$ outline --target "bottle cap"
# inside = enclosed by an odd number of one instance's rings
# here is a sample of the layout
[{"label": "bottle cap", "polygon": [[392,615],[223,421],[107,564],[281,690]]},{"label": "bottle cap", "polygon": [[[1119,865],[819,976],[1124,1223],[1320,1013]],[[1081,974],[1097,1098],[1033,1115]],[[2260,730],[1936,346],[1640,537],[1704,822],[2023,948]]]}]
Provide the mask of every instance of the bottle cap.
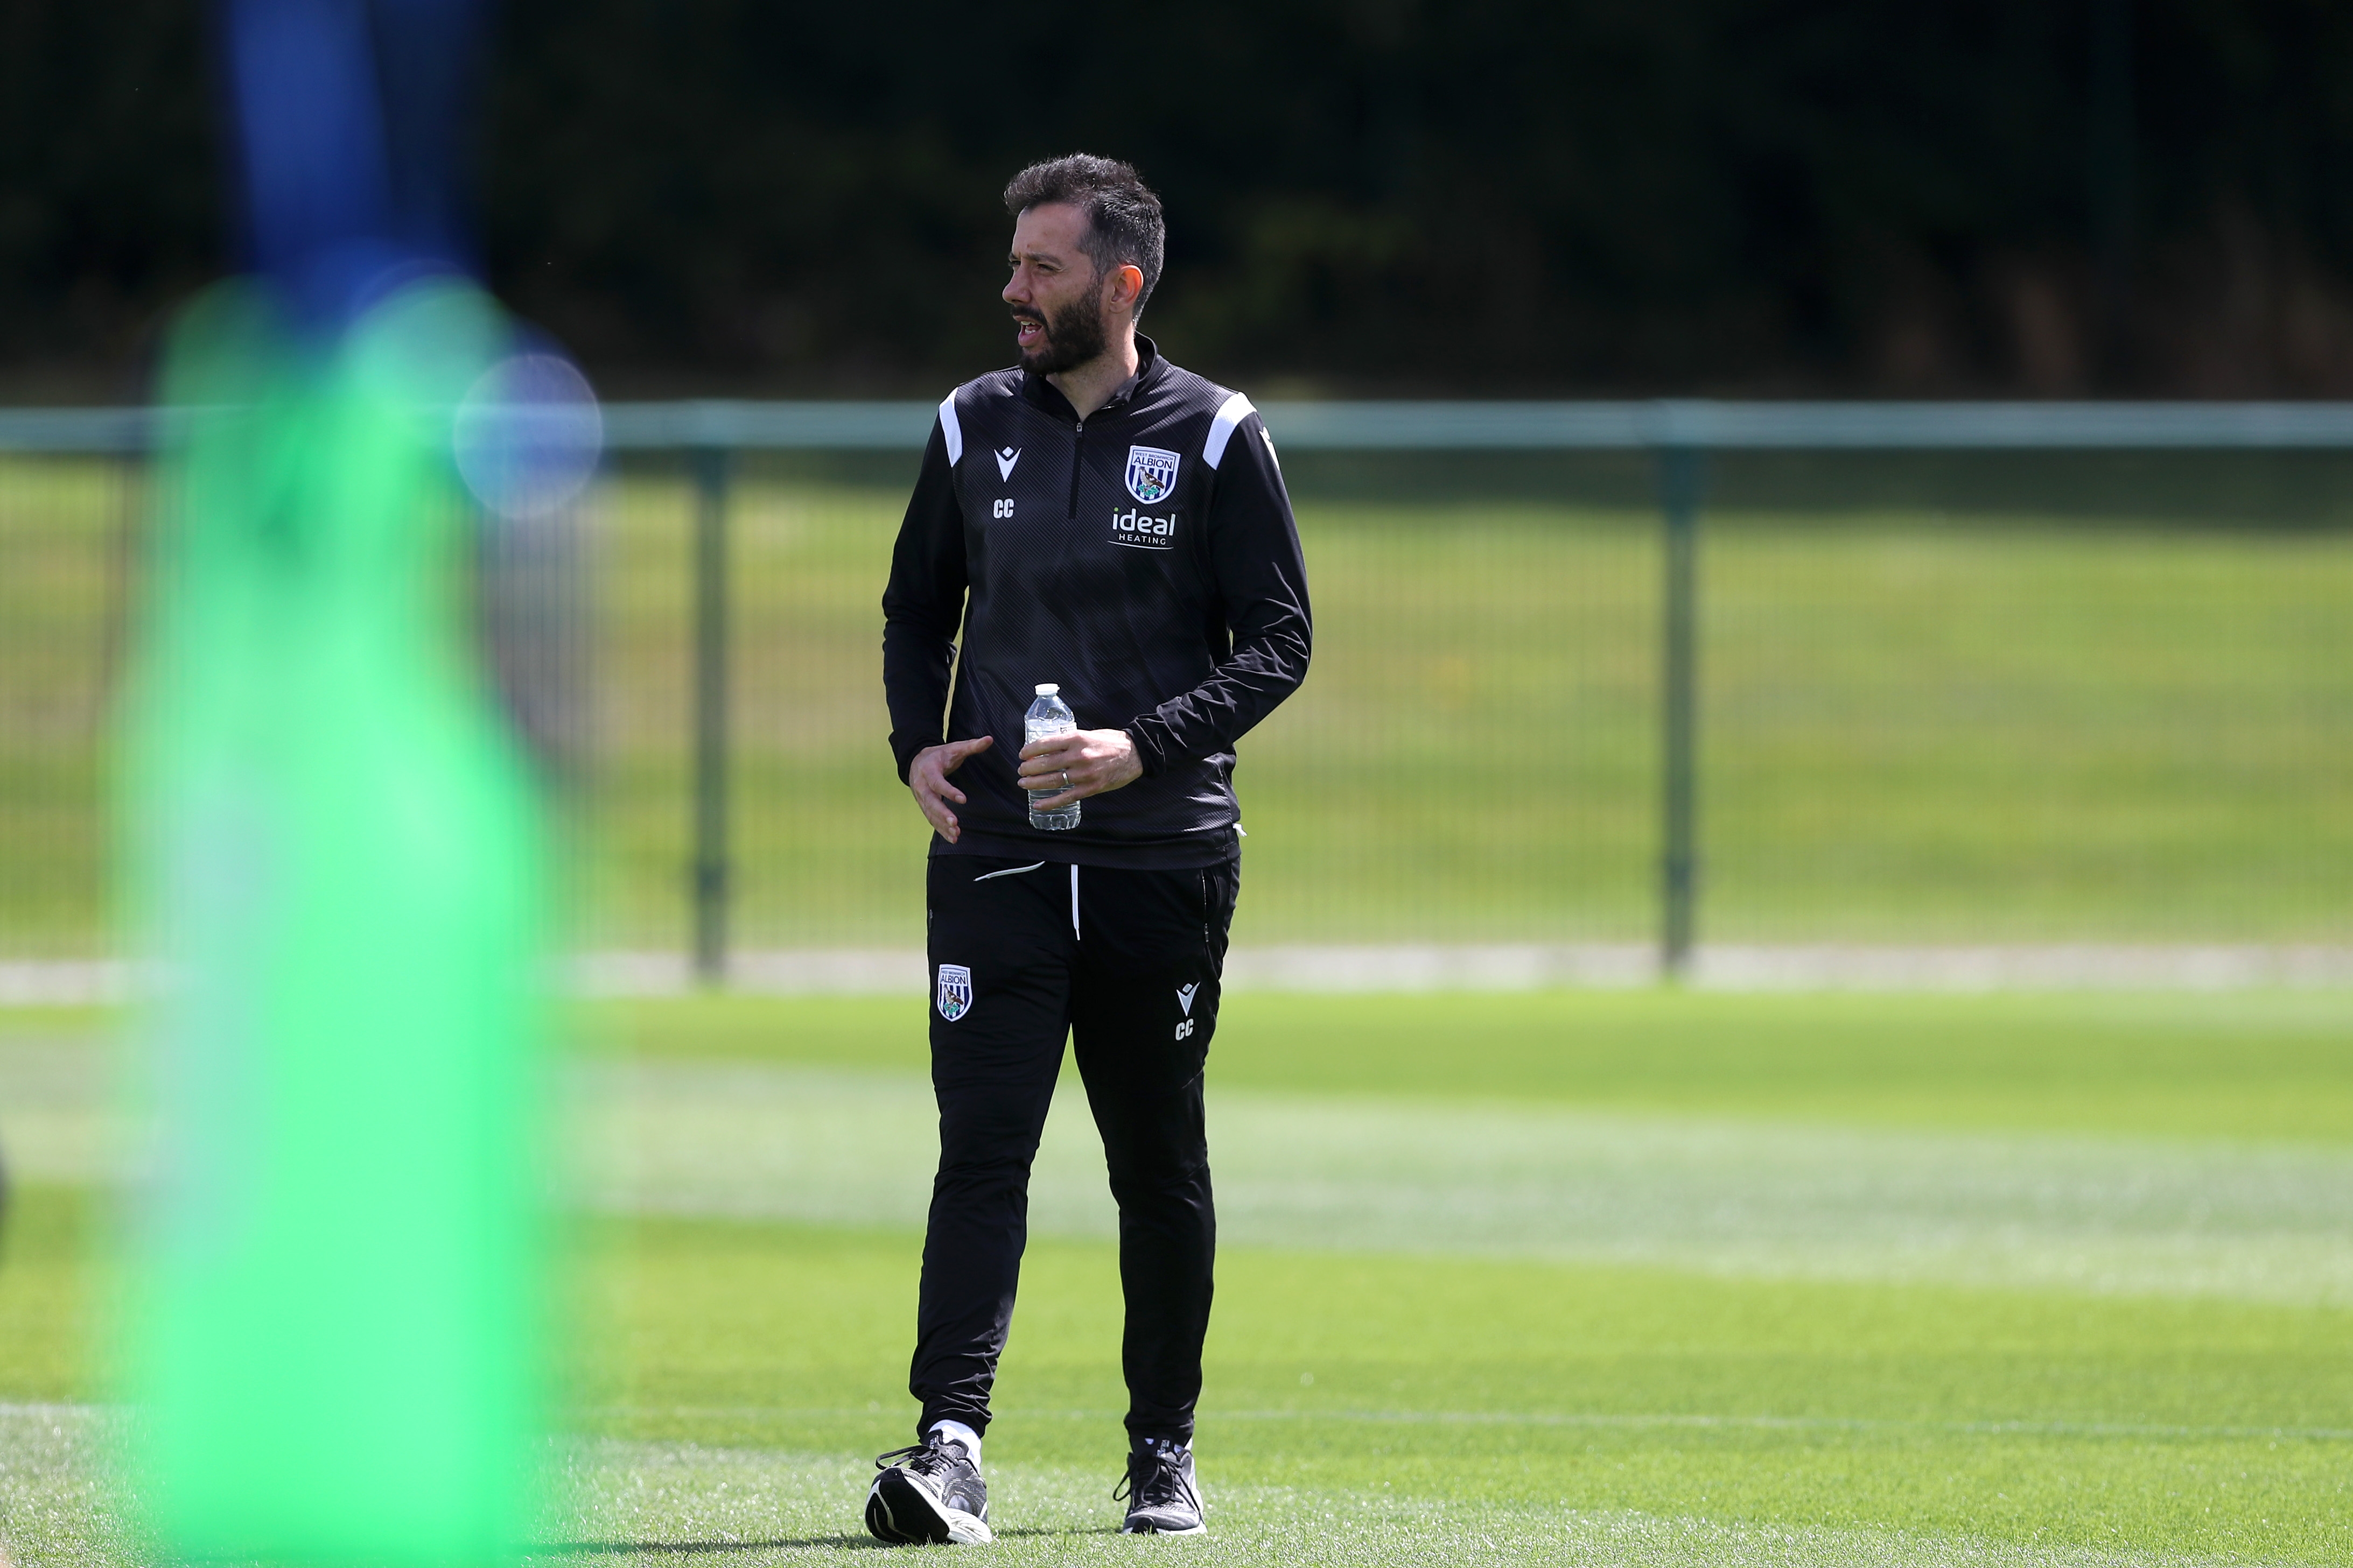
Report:
[{"label": "bottle cap", "polygon": [[1036,694],[1041,696],[1058,695],[1059,691],[1059,685],[1055,683],[1044,683],[1035,686]]}]

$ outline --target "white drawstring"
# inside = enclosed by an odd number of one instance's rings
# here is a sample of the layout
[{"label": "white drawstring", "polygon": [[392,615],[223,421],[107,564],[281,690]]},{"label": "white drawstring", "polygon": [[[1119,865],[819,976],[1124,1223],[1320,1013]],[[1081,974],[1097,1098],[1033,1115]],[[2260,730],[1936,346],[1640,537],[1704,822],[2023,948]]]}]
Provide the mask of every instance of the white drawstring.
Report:
[{"label": "white drawstring", "polygon": [[1071,868],[1071,910],[1074,941],[1082,940],[1080,928],[1078,865],[1073,863]]}]

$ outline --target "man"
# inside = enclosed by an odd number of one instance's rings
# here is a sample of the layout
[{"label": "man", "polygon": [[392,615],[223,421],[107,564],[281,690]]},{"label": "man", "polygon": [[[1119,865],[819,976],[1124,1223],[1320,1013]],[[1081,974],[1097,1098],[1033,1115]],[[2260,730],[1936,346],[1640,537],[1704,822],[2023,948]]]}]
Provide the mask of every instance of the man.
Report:
[{"label": "man", "polygon": [[[1240,828],[1231,782],[1236,741],[1298,687],[1310,656],[1310,619],[1300,545],[1271,439],[1246,397],[1169,364],[1134,328],[1161,273],[1165,237],[1159,201],[1127,164],[1081,153],[1026,168],[1005,192],[1016,225],[1007,288],[1021,365],[966,383],[943,402],[896,548],[885,605],[884,672],[897,767],[934,833],[927,872],[932,1050],[942,1145],[923,1256],[911,1392],[922,1402],[917,1447],[884,1455],[866,1507],[869,1528],[886,1542],[989,1541],[980,1452],[1026,1238],[1027,1181],[1068,1034],[1103,1142],[1119,1217],[1129,1436],[1126,1531],[1187,1534],[1204,1527],[1190,1449],[1215,1248],[1201,1085],[1238,882]],[[1058,683],[1079,728],[1023,745],[1023,716],[1042,683]],[[1083,802],[1076,828],[1048,832],[1030,826],[1031,804],[1048,811]]]}]

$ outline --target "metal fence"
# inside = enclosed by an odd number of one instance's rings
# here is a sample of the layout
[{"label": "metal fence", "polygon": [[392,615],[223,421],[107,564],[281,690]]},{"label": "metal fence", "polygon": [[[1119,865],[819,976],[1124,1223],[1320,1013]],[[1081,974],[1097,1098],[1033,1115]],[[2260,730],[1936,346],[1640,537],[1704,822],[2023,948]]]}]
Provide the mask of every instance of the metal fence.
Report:
[{"label": "metal fence", "polygon": [[[1310,685],[1241,749],[1251,880],[1237,942],[1651,941],[1672,973],[1702,940],[2338,942],[2352,925],[2342,897],[2353,836],[2353,406],[2308,405],[1270,404],[1265,410],[1300,508],[1319,619]],[[629,949],[680,942],[714,980],[735,946],[839,947],[916,940],[923,829],[884,771],[877,605],[897,511],[933,416],[930,405],[681,403],[607,407],[608,478],[578,520],[589,541],[594,714],[579,800],[581,942]],[[101,952],[101,737],[150,416],[132,410],[0,414],[0,544],[8,557],[0,676],[0,953]]]}]

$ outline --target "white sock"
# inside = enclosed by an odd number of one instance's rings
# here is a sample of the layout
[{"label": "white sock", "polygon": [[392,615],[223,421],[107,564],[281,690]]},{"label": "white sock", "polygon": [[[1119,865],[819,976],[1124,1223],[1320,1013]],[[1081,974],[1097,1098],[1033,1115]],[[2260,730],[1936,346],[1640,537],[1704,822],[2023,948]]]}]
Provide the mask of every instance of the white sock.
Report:
[{"label": "white sock", "polygon": [[950,1419],[942,1419],[934,1423],[929,1431],[940,1434],[963,1445],[976,1467],[981,1462],[982,1440],[979,1435],[965,1424]]}]

